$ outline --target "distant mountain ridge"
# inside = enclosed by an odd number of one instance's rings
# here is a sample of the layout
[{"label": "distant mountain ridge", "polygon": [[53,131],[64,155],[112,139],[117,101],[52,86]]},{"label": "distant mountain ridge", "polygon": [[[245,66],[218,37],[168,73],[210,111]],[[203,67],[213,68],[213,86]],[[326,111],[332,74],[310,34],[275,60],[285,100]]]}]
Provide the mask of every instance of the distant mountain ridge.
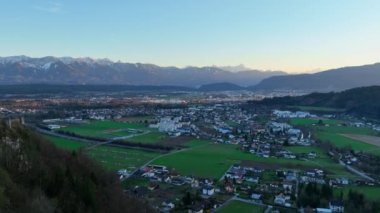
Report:
[{"label": "distant mountain ridge", "polygon": [[188,67],[184,68],[170,67],[162,67],[150,64],[114,62],[107,59],[77,58],[65,57],[54,57],[50,56],[39,58],[33,58],[25,56],[13,56],[9,57],[0,57],[0,84],[34,84],[38,83],[59,84],[74,84],[136,85],[151,85],[156,86],[163,85],[193,87],[221,82],[227,82],[243,86],[253,85],[268,77],[276,75],[284,75],[287,73],[278,71],[272,72],[254,70],[250,71],[230,72],[217,67]]},{"label": "distant mountain ridge", "polygon": [[257,90],[300,90],[312,92],[317,92],[340,91],[357,87],[380,85],[380,63],[376,63],[376,64],[357,66],[338,68],[312,74],[304,74],[280,76],[275,76],[265,79],[255,86],[250,87],[250,89]]},{"label": "distant mountain ridge", "polygon": [[197,90],[202,91],[229,91],[240,90],[244,90],[247,88],[239,86],[238,85],[226,82],[222,82],[220,83],[216,83],[203,85]]}]

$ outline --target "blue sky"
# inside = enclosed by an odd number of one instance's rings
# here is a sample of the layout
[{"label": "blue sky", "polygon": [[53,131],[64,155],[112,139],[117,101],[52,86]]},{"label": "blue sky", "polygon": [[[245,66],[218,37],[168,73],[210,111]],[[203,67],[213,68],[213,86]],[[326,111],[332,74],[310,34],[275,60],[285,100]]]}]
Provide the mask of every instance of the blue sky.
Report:
[{"label": "blue sky", "polygon": [[104,58],[129,62],[153,63],[164,66],[180,66],[235,65],[242,64],[254,68],[268,70],[284,70],[290,72],[307,72],[350,65],[357,65],[380,62],[380,1],[376,0],[133,0],[111,0],[107,1],[87,0],[0,0],[0,56],[23,55],[38,57],[47,55]]}]

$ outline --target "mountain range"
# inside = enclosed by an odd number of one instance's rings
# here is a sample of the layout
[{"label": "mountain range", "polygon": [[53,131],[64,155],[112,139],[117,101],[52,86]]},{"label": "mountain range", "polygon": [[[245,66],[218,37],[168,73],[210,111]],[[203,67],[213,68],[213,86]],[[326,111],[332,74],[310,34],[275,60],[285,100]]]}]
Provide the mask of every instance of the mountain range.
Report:
[{"label": "mountain range", "polygon": [[42,84],[65,85],[118,85],[141,86],[176,86],[192,88],[198,88],[203,91],[242,90],[264,91],[287,90],[310,92],[317,92],[340,91],[357,87],[377,85],[380,85],[380,63],[367,65],[346,67],[328,70],[311,74],[301,74],[291,75],[281,71],[264,71],[249,69],[243,65],[220,67],[215,66],[201,67],[187,67],[183,68],[171,67],[163,67],[151,64],[114,62],[108,59],[77,58],[67,57],[54,57],[50,56],[39,58],[33,58],[25,56],[12,56],[10,57],[0,57],[0,85],[21,84]]},{"label": "mountain range", "polygon": [[209,67],[188,67],[184,68],[170,67],[162,67],[150,64],[113,62],[107,59],[76,58],[66,57],[59,58],[55,57],[32,58],[25,56],[15,56],[11,57],[0,57],[0,84],[34,84],[38,83],[61,84],[73,84],[132,85],[164,85],[194,87],[198,87],[204,84],[209,84],[223,82],[227,82],[243,86],[247,86],[256,84],[266,78],[276,75],[285,75],[285,72],[277,71],[261,71],[257,70],[229,71],[223,68],[213,66]]},{"label": "mountain range", "polygon": [[280,76],[274,76],[263,80],[258,84],[251,87],[249,89],[258,90],[297,90],[313,92],[317,91],[321,92],[336,91],[340,91],[357,87],[380,85],[380,62],[375,64],[359,66],[346,67],[319,72],[312,74],[304,74]]}]

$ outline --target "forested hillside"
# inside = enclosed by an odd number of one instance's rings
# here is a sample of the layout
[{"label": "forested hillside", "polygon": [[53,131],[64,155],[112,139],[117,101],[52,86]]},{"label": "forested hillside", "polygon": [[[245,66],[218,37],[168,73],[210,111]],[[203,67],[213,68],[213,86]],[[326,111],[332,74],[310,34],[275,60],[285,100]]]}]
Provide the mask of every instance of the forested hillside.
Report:
[{"label": "forested hillside", "polygon": [[296,106],[307,106],[330,107],[335,108],[344,109],[346,113],[354,114],[354,115],[367,117],[369,118],[380,119],[380,86],[373,86],[369,87],[364,87],[356,88],[336,93],[313,93],[308,95],[295,97],[285,97],[265,99],[260,102],[254,102],[257,103],[269,105]]},{"label": "forested hillside", "polygon": [[150,212],[152,211],[147,204],[133,198],[126,196],[122,191],[116,176],[105,171],[79,152],[68,152],[59,150],[36,134],[20,126],[13,125],[13,128],[9,128],[4,123],[0,123],[0,212],[69,212],[73,213],[78,212]]}]

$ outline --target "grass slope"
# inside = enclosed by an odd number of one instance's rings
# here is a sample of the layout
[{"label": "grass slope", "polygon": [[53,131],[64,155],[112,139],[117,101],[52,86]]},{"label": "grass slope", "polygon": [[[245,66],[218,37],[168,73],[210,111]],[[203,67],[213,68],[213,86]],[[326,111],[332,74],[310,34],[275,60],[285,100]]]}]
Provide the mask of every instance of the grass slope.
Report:
[{"label": "grass slope", "polygon": [[108,138],[126,136],[130,135],[129,131],[126,130],[131,129],[141,129],[145,128],[144,124],[140,123],[129,123],[125,122],[107,121],[95,121],[89,123],[83,124],[71,125],[67,127],[61,129],[61,130],[75,133],[80,135],[87,136],[106,138]]},{"label": "grass slope", "polygon": [[154,144],[159,142],[167,138],[168,136],[166,134],[158,132],[152,132],[145,134],[136,136],[128,139],[128,141],[135,142],[150,144]]},{"label": "grass slope", "polygon": [[232,201],[218,211],[216,212],[219,213],[236,213],[234,212],[243,213],[260,213],[264,212],[265,209],[263,207],[255,205],[253,205],[239,201]]},{"label": "grass slope", "polygon": [[243,160],[250,160],[255,162],[287,166],[297,167],[298,165],[313,168],[325,168],[330,174],[343,176],[350,175],[343,167],[325,156],[327,158],[322,158],[315,161],[312,160],[308,161],[274,158],[264,158],[248,153],[242,152],[237,145],[214,144],[207,144],[194,147],[188,150],[164,156],[154,161],[153,164],[159,164],[167,166],[174,169],[181,174],[186,175],[191,175],[199,177],[203,177],[220,178],[232,164],[239,163]]},{"label": "grass slope", "polygon": [[45,136],[45,138],[46,138],[50,141],[56,146],[59,148],[65,149],[68,150],[77,150],[81,148],[86,146],[87,145],[83,143],[78,141],[61,138],[52,136]]},{"label": "grass slope", "polygon": [[363,195],[364,193],[365,199],[367,199],[372,201],[376,201],[380,200],[380,187],[361,186],[349,186],[347,187],[339,188],[335,190],[334,191],[335,195],[339,196],[342,191],[343,193],[343,195],[346,199],[348,196],[348,194],[350,190],[362,193]]},{"label": "grass slope", "polygon": [[92,149],[88,151],[88,155],[92,158],[99,162],[106,168],[110,170],[129,169],[127,170],[135,169],[141,166],[150,160],[159,155],[159,153],[143,151],[144,150],[135,150],[117,147],[106,146],[102,145],[104,146],[99,146]]}]

